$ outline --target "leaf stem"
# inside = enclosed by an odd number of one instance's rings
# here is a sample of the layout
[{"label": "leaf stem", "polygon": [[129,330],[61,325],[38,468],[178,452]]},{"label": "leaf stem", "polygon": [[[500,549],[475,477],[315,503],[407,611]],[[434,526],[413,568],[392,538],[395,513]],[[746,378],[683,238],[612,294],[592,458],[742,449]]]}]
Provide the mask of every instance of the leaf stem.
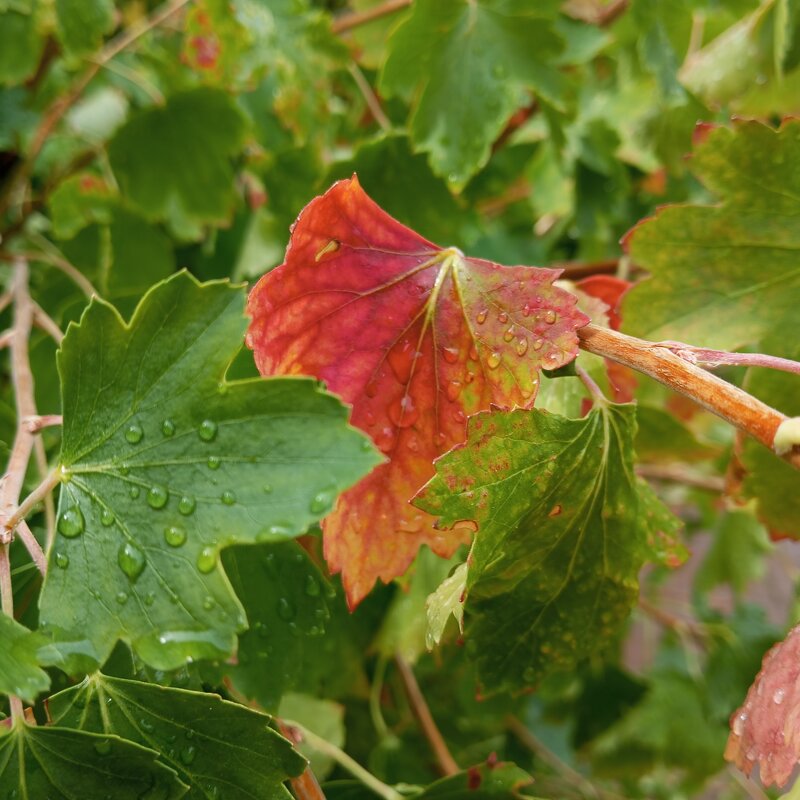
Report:
[{"label": "leaf stem", "polygon": [[[585,350],[610,359],[649,376],[688,397],[745,432],[775,452],[775,437],[778,430],[789,418],[741,389],[682,359],[667,347],[611,330],[589,324],[578,330],[581,347]],[[800,468],[800,446],[795,444],[779,455],[796,468]]]},{"label": "leaf stem", "polygon": [[34,302],[34,325],[38,328],[46,333],[59,345],[63,339],[64,335],[58,325],[43,308]]},{"label": "leaf stem", "polygon": [[298,735],[313,748],[335,760],[340,766],[385,800],[402,800],[403,796],[390,786],[382,782],[370,773],[342,750],[311,731],[296,721],[283,719],[280,726],[296,730],[290,731],[292,740]]},{"label": "leaf stem", "polygon": [[391,122],[383,110],[377,96],[358,65],[353,61],[348,65],[348,70],[362,95],[372,116],[383,131],[390,131],[392,127]]},{"label": "leaf stem", "polygon": [[637,464],[636,473],[643,478],[652,480],[673,482],[714,493],[721,494],[725,492],[725,479],[719,476],[703,474],[699,472],[688,469],[683,464]]},{"label": "leaf stem", "polygon": [[592,396],[593,400],[599,405],[604,406],[608,406],[608,399],[597,384],[591,377],[585,369],[577,364],[575,366],[576,374],[581,381]]},{"label": "leaf stem", "polygon": [[665,347],[685,361],[709,369],[724,365],[755,367],[762,367],[789,372],[800,375],[800,362],[788,359],[765,354],[729,352],[696,347],[679,342],[667,341],[655,343],[656,346]]},{"label": "leaf stem", "polygon": [[403,684],[412,711],[436,759],[438,770],[444,776],[456,775],[460,770],[448,748],[434,720],[411,667],[405,659],[398,653],[393,657]]},{"label": "leaf stem", "polygon": [[413,0],[386,0],[386,2],[363,11],[350,13],[340,16],[332,22],[331,29],[333,33],[338,35],[383,17],[397,12],[410,6]]},{"label": "leaf stem", "polygon": [[17,527],[27,516],[39,502],[43,500],[60,482],[61,474],[59,468],[55,468],[49,472],[38,486],[21,502],[13,513],[6,518],[3,531],[4,535],[8,537],[12,534]]}]

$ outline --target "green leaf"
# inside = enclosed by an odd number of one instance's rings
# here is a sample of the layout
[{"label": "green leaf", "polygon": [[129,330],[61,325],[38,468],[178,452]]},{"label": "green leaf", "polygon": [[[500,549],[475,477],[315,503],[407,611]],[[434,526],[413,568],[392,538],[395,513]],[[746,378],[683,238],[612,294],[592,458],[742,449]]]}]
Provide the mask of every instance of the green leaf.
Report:
[{"label": "green leaf", "polygon": [[389,54],[380,78],[381,89],[390,94],[418,94],[410,122],[412,139],[418,149],[428,153],[433,171],[460,188],[489,160],[492,144],[513,112],[529,102],[528,88],[554,102],[562,91],[560,75],[548,62],[562,50],[562,40],[552,26],[558,4],[548,1],[533,4],[524,0],[455,0],[445,3],[434,0],[416,0],[410,16],[398,27],[389,40]]},{"label": "green leaf", "polygon": [[271,800],[287,800],[290,796],[282,782],[302,772],[306,763],[288,741],[269,727],[272,718],[237,704],[222,700],[219,696],[110,677],[95,672],[80,684],[50,698],[48,704],[51,717],[57,725],[98,733],[114,734],[156,751],[161,762],[174,769],[191,788],[186,797],[195,800],[224,797],[230,800],[248,800],[255,797]]},{"label": "green leaf", "polygon": [[148,109],[131,118],[116,134],[109,146],[109,156],[112,168],[124,195],[151,221],[165,220],[178,238],[199,239],[204,224],[222,225],[230,219],[235,201],[234,172],[230,161],[243,147],[246,131],[246,119],[227,93],[217,89],[199,88],[172,95],[165,106]]},{"label": "green leaf", "polygon": [[715,529],[713,542],[696,576],[696,588],[707,591],[721,584],[729,585],[736,595],[741,595],[752,581],[756,580],[762,576],[766,568],[765,557],[773,548],[762,525],[756,520],[752,514],[745,511],[729,511],[722,516]]},{"label": "green leaf", "polygon": [[[758,516],[775,535],[800,539],[800,472],[764,446],[748,438],[745,442],[741,457],[746,473],[742,489],[744,495],[756,499]],[[760,399],[790,417],[800,416],[800,378],[794,374],[775,370],[754,368],[749,371],[745,384],[746,389]],[[765,352],[777,354],[800,361],[800,346],[795,335],[788,339],[781,335],[766,340],[763,344]]]},{"label": "green leaf", "polygon": [[367,639],[353,635],[372,598],[353,615],[348,612],[344,602],[298,542],[259,545],[255,548],[235,547],[223,553],[223,566],[247,613],[249,630],[240,635],[236,665],[226,666],[225,671],[239,691],[268,711],[277,713],[281,697],[290,690],[336,697],[364,683],[361,660]]},{"label": "green leaf", "polygon": [[663,534],[672,538],[678,523],[633,473],[634,406],[609,406],[593,409],[584,419],[568,419],[536,410],[483,413],[469,419],[467,443],[437,460],[437,474],[418,497],[420,507],[441,517],[439,524],[445,528],[466,524],[478,529],[470,558],[467,585],[465,636],[469,652],[476,658],[481,682],[489,692],[505,689],[518,690],[537,683],[551,670],[573,667],[577,661],[604,645],[618,631],[638,596],[638,572]]},{"label": "green leaf", "polygon": [[530,775],[512,763],[485,763],[470,768],[455,775],[443,778],[431,784],[420,794],[415,796],[415,800],[471,800],[512,800],[520,797],[520,790],[534,782]]},{"label": "green leaf", "polygon": [[54,727],[33,727],[20,723],[7,732],[0,726],[0,783],[7,797],[56,800],[106,800],[111,796],[116,800],[144,800],[148,798],[163,800],[175,800],[185,795],[188,787],[181,783],[174,771],[157,761],[157,752],[112,735],[101,735]]},{"label": "green leaf", "polygon": [[33,0],[12,9],[0,8],[0,85],[11,85],[21,83],[34,73],[39,62],[44,45],[44,39],[37,30],[37,1]]},{"label": "green leaf", "polygon": [[800,269],[796,264],[800,240],[795,222],[800,210],[800,122],[790,119],[776,131],[758,122],[736,122],[733,128],[716,128],[694,152],[692,171],[723,201],[718,205],[667,206],[654,217],[639,224],[629,236],[629,251],[633,261],[651,272],[651,278],[634,286],[625,296],[623,313],[624,327],[630,333],[654,339],[677,339],[697,345],[729,350],[757,341],[783,324],[793,330],[792,320],[800,303]]},{"label": "green leaf", "polygon": [[0,693],[15,695],[30,703],[34,702],[38,694],[47,690],[50,684],[50,680],[47,674],[40,669],[36,653],[41,642],[41,637],[33,633],[4,613],[0,612]]},{"label": "green leaf", "polygon": [[69,670],[89,669],[106,658],[119,637],[129,642],[145,662],[160,669],[175,668],[189,658],[211,658],[229,654],[246,618],[219,563],[219,551],[228,545],[297,536],[329,511],[336,497],[380,460],[364,436],[347,425],[347,409],[308,379],[225,381],[225,369],[238,351],[245,326],[243,291],[220,282],[201,285],[184,272],[148,292],[127,325],[111,305],[94,299],[78,324],[69,327],[59,357],[63,399],[62,483],[58,531],[40,601],[42,626],[53,632]]},{"label": "green leaf", "polygon": [[639,403],[637,407],[637,433],[635,441],[636,453],[642,461],[656,462],[673,461],[689,462],[711,458],[719,454],[719,449],[698,440],[690,429],[669,412],[660,408]]},{"label": "green leaf", "polygon": [[452,615],[458,624],[459,630],[463,630],[463,614],[468,568],[467,562],[459,565],[451,575],[445,579],[433,593],[426,599],[427,628],[426,635],[426,644],[429,650],[441,642],[447,623]]},{"label": "green leaf", "polygon": [[104,35],[110,32],[114,26],[114,0],[56,0],[55,5],[58,26],[57,30],[58,36],[68,55],[73,57],[87,55],[98,49],[102,43]]}]

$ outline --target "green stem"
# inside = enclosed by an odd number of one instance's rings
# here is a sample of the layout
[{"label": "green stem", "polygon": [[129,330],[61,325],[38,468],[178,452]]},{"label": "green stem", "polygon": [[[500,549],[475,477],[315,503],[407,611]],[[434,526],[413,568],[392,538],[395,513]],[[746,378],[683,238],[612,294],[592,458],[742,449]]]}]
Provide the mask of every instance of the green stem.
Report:
[{"label": "green stem", "polygon": [[370,773],[342,750],[314,733],[298,722],[284,719],[282,724],[297,731],[300,735],[311,747],[334,760],[344,769],[385,800],[402,800],[403,796],[390,786],[382,782]]}]

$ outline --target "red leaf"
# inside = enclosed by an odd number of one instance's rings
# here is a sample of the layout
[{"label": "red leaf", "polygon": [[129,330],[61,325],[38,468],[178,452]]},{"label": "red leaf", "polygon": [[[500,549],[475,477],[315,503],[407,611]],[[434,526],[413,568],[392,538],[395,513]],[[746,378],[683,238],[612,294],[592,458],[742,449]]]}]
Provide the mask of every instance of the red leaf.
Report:
[{"label": "red leaf", "polygon": [[505,267],[483,260],[465,258],[458,250],[438,248],[389,216],[364,193],[355,177],[337,183],[305,208],[294,225],[285,263],[262,278],[251,292],[247,309],[252,318],[247,340],[262,374],[311,374],[353,405],[352,424],[367,432],[390,460],[341,497],[334,511],[324,520],[324,552],[331,571],[341,573],[351,607],[360,602],[379,578],[387,582],[406,571],[422,543],[446,557],[470,537],[468,530],[437,531],[434,517],[412,507],[408,502],[433,474],[432,460],[465,439],[467,417],[492,405],[531,407],[536,394],[540,367],[557,368],[571,361],[577,353],[576,330],[589,320],[575,309],[575,297],[551,284],[560,271],[519,266]]},{"label": "red leaf", "polygon": [[744,704],[731,718],[731,731],[724,756],[748,775],[758,763],[761,782],[766,786],[774,782],[779,787],[786,784],[800,758],[800,626],[795,626],[783,641],[772,647],[764,657],[761,670],[749,690]]}]

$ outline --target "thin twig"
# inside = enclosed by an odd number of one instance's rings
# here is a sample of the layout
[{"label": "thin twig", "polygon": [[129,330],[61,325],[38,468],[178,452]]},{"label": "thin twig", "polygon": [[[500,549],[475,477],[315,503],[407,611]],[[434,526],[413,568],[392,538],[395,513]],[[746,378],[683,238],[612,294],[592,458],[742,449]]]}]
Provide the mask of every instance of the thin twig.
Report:
[{"label": "thin twig", "polygon": [[30,433],[36,433],[47,427],[53,427],[63,425],[63,419],[62,415],[51,414],[53,415],[37,415],[32,417],[28,417],[23,420],[23,424]]},{"label": "thin twig", "polygon": [[148,17],[134,24],[107,43],[83,74],[76,79],[69,91],[59,96],[46,110],[38,127],[33,135],[26,157],[8,180],[5,191],[0,198],[0,218],[14,203],[14,199],[27,182],[33,170],[33,166],[47,139],[65,115],[81,97],[92,80],[105,65],[145,34],[162,23],[190,2],[192,0],[171,0]]},{"label": "thin twig", "polygon": [[58,253],[50,253],[40,249],[39,251],[17,252],[12,253],[0,252],[0,261],[13,261],[18,258],[45,263],[58,269],[70,278],[84,293],[89,298],[100,295],[90,281],[71,263]]},{"label": "thin twig", "polygon": [[577,377],[579,378],[591,395],[595,403],[604,406],[608,406],[608,400],[598,385],[591,377],[585,369],[576,364],[575,369]]},{"label": "thin twig", "polygon": [[[580,345],[583,349],[630,367],[689,397],[707,409],[744,431],[775,452],[775,435],[782,424],[788,420],[786,416],[741,389],[682,359],[666,347],[594,325],[590,324],[578,330]],[[800,446],[796,445],[778,454],[796,468],[800,468]]]},{"label": "thin twig", "polygon": [[421,691],[413,671],[408,663],[400,654],[396,654],[394,660],[397,667],[412,711],[435,757],[439,772],[444,776],[456,775],[460,770],[448,748],[446,743],[434,721],[427,703]]},{"label": "thin twig", "polygon": [[4,349],[10,346],[11,342],[13,338],[13,330],[10,329],[0,333],[0,349]]},{"label": "thin twig", "polygon": [[46,574],[47,566],[47,561],[41,546],[25,521],[21,520],[17,525],[16,532],[19,538],[25,546],[34,564],[43,577]]},{"label": "thin twig", "polygon": [[361,70],[355,62],[351,62],[347,68],[362,95],[372,116],[381,128],[385,131],[390,131],[392,127],[391,121],[388,118],[382,108],[378,98]]},{"label": "thin twig", "polygon": [[636,469],[637,474],[646,479],[672,482],[707,491],[720,494],[725,493],[725,481],[723,477],[714,475],[708,475],[687,469],[683,464],[669,464],[665,465],[653,464],[637,464]]},{"label": "thin twig", "polygon": [[50,471],[43,480],[18,506],[13,513],[8,516],[5,521],[3,533],[7,536],[13,532],[19,523],[23,521],[36,506],[40,502],[59,484],[61,475],[60,470],[57,468]]},{"label": "thin twig", "polygon": [[100,66],[124,78],[142,90],[153,102],[156,106],[164,106],[166,101],[163,94],[153,83],[148,80],[136,70],[123,64],[110,61],[105,61]]},{"label": "thin twig", "polygon": [[410,6],[413,0],[388,0],[380,5],[372,7],[360,12],[354,12],[346,14],[336,19],[332,23],[331,28],[333,33],[338,35],[383,17],[397,12]]},{"label": "thin twig", "polygon": [[800,362],[788,359],[765,354],[743,353],[724,351],[696,347],[679,342],[667,341],[654,343],[658,346],[665,347],[678,356],[689,363],[709,369],[724,365],[755,367],[761,367],[794,373],[800,375]]},{"label": "thin twig", "polygon": [[4,310],[9,306],[12,301],[12,294],[7,291],[0,294],[0,313]]},{"label": "thin twig", "polygon": [[512,715],[505,717],[505,726],[520,742],[539,758],[546,763],[568,783],[575,787],[582,795],[593,798],[601,798],[601,791],[586,778],[567,764],[538,739],[521,721]]},{"label": "thin twig", "polygon": [[686,635],[702,648],[706,647],[711,634],[707,626],[694,620],[679,617],[658,606],[652,604],[645,598],[640,596],[638,602],[639,609],[661,626],[675,632],[681,639]]},{"label": "thin twig", "polygon": [[385,800],[402,800],[402,795],[390,786],[379,780],[342,750],[295,721],[285,719],[281,721],[281,728],[296,729],[290,736],[294,741],[298,741],[298,736],[316,750],[334,760],[344,769]]},{"label": "thin twig", "polygon": [[34,325],[49,335],[56,343],[60,345],[63,339],[64,335],[58,325],[43,308],[34,302]]}]

